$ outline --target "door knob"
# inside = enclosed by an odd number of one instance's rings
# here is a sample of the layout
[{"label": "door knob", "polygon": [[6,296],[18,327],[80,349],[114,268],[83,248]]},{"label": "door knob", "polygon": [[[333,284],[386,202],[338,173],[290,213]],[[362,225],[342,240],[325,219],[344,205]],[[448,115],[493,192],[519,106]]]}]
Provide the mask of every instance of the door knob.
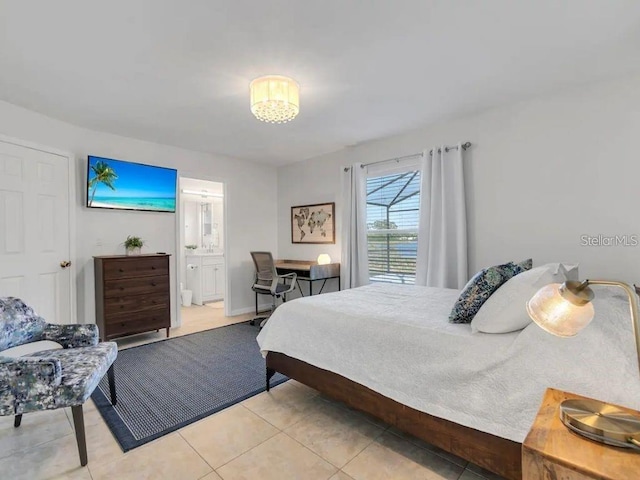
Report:
[{"label": "door knob", "polygon": [[69,267],[70,265],[71,267],[71,261],[70,261],[66,260],[68,261],[61,261],[60,263],[60,267],[64,269]]}]

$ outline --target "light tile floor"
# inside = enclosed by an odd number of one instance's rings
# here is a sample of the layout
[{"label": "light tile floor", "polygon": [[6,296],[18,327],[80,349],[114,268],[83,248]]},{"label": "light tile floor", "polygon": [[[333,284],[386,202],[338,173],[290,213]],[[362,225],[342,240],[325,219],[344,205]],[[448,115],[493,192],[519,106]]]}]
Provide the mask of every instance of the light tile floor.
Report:
[{"label": "light tile floor", "polygon": [[[181,307],[182,325],[179,327],[171,328],[170,333],[170,338],[196,333],[201,331],[224,326],[249,320],[256,316],[253,314],[247,314],[230,317],[225,317],[224,313],[223,302],[217,302],[206,304],[201,306],[195,305],[188,307]],[[116,340],[120,349],[127,348],[166,339],[166,330],[161,330],[158,332],[152,332],[123,338]]]},{"label": "light tile floor", "polygon": [[[463,460],[395,430],[377,420],[354,411],[320,395],[314,390],[292,380],[129,452],[122,452],[92,401],[84,405],[89,461],[88,467],[80,467],[70,409],[25,414],[20,428],[14,430],[12,417],[0,417],[0,477],[14,480],[61,479],[100,480],[104,479],[251,480],[320,479],[324,480],[429,479],[474,480],[499,478]],[[199,307],[195,312],[204,316],[191,315],[181,328],[173,331],[172,336],[214,327],[207,311],[212,307]],[[121,348],[163,339],[163,334],[152,334],[119,341]],[[213,323],[244,321],[252,316],[217,319]]]}]

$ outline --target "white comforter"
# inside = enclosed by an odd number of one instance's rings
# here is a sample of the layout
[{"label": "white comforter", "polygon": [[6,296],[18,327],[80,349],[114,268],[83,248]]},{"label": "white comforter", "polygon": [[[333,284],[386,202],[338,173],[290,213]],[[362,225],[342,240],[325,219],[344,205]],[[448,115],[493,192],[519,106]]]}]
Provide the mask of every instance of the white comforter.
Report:
[{"label": "white comforter", "polygon": [[640,380],[626,295],[614,289],[598,289],[595,304],[596,316],[592,323],[576,337],[565,339],[554,337],[533,324],[521,331],[508,334],[472,334],[470,326],[448,324],[447,317],[458,295],[458,290],[379,284],[294,300],[279,306],[257,338],[263,355],[270,351],[279,352],[341,375],[415,409],[473,428],[519,442],[523,441],[534,419],[545,389],[552,387],[640,409]]}]

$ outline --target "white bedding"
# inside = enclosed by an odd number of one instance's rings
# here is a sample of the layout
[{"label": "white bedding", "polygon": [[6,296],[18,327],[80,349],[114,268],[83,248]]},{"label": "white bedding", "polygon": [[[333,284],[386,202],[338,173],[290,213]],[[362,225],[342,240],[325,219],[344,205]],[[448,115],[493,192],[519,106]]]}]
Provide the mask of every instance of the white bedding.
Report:
[{"label": "white bedding", "polygon": [[378,284],[290,301],[278,307],[257,338],[263,356],[269,351],[279,352],[341,375],[415,409],[473,428],[519,442],[523,441],[534,419],[545,389],[552,387],[640,409],[640,380],[626,294],[613,288],[598,288],[594,304],[596,316],[591,324],[576,337],[565,339],[554,337],[533,324],[521,331],[505,334],[472,333],[469,325],[448,324],[447,317],[459,293],[455,290],[423,287]]}]

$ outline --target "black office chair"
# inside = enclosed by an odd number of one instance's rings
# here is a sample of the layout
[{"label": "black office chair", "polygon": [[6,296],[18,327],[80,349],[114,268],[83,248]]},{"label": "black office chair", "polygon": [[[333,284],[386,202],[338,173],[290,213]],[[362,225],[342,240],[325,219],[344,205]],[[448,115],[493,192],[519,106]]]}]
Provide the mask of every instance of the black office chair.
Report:
[{"label": "black office chair", "polygon": [[[256,314],[258,314],[257,307],[258,303],[257,301],[258,295],[272,295],[272,305],[268,315],[255,317],[248,322],[253,326],[257,320],[262,320],[259,327],[262,327],[276,308],[276,299],[282,297],[283,301],[286,301],[286,294],[294,290],[296,286],[297,275],[294,273],[290,273],[283,275],[278,275],[271,252],[250,252],[256,269],[254,282],[252,289],[256,295]],[[291,283],[286,283],[288,279]]]}]

